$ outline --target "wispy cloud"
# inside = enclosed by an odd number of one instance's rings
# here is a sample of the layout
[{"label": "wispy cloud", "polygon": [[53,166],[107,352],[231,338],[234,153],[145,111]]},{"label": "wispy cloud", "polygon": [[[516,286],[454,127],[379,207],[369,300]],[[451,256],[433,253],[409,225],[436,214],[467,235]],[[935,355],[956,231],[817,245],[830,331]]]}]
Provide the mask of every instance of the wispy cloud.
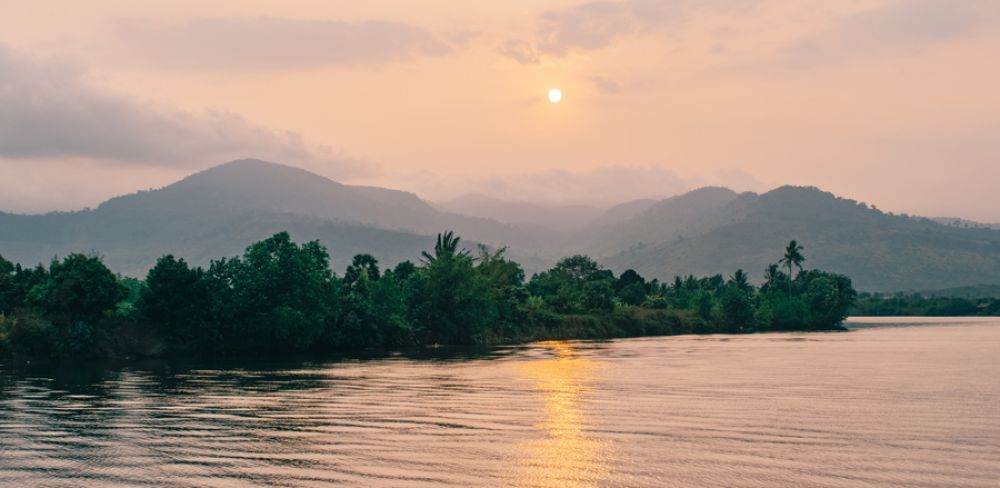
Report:
[{"label": "wispy cloud", "polygon": [[784,49],[782,55],[782,65],[792,68],[812,68],[841,62],[854,57],[915,51],[934,44],[951,41],[976,34],[979,29],[987,24],[988,16],[982,15],[983,11],[996,8],[996,2],[979,0],[897,0],[890,3],[840,17],[829,30],[798,39]]},{"label": "wispy cloud", "polygon": [[381,184],[410,190],[432,201],[445,201],[466,194],[477,194],[510,201],[526,201],[550,204],[613,204],[641,198],[654,198],[671,196],[707,184],[701,180],[685,178],[668,168],[655,166],[609,165],[592,169],[580,170],[554,169],[489,177],[458,174],[443,174],[427,171],[404,174],[387,175],[378,179]]},{"label": "wispy cloud", "polygon": [[547,11],[536,18],[537,28],[535,36],[530,39],[510,39],[500,49],[501,53],[523,64],[538,63],[544,56],[563,57],[576,50],[594,50],[604,48],[621,38],[640,36],[683,24],[698,9],[734,8],[754,4],[759,0],[671,0],[621,0],[589,2],[563,9]]},{"label": "wispy cloud", "polygon": [[9,160],[40,160],[58,158],[80,158],[118,164],[135,164],[193,168],[240,157],[258,157],[293,163],[325,167],[327,173],[346,176],[365,172],[364,165],[340,156],[330,149],[308,144],[297,133],[277,132],[255,124],[236,114],[218,111],[192,113],[140,102],[96,86],[85,69],[64,61],[41,60],[0,45],[0,157]]},{"label": "wispy cloud", "polygon": [[326,20],[303,20],[264,17],[248,19],[199,19],[176,23],[164,23],[142,19],[121,19],[113,28],[119,48],[131,59],[163,68],[173,69],[246,71],[300,69],[318,67],[372,65],[400,61],[421,56],[442,56],[451,53],[455,46],[461,46],[476,33],[468,31],[449,36],[438,36],[419,26],[383,21],[349,22]]}]

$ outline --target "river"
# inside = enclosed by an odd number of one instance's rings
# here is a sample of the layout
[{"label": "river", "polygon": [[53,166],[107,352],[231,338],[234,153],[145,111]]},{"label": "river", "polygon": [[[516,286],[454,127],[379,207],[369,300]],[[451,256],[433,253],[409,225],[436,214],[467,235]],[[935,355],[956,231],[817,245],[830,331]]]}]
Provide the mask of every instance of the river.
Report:
[{"label": "river", "polygon": [[0,365],[0,485],[9,486],[373,486],[474,486],[885,487],[996,487],[1000,482],[1000,319],[852,319],[850,332],[659,337],[595,342],[552,342],[481,350],[447,349],[362,358],[301,358],[279,362],[191,363],[143,362],[120,365],[66,364]]}]

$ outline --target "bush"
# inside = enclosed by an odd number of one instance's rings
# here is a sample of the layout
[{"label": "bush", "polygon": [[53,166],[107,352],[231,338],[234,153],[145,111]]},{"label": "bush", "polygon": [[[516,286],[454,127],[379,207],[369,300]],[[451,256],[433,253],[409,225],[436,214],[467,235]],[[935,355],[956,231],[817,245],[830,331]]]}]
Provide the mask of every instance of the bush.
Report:
[{"label": "bush", "polygon": [[25,312],[15,312],[7,316],[0,315],[0,343],[3,349],[9,353],[36,356],[50,355],[53,351],[57,336],[57,330],[50,322],[37,315]]}]

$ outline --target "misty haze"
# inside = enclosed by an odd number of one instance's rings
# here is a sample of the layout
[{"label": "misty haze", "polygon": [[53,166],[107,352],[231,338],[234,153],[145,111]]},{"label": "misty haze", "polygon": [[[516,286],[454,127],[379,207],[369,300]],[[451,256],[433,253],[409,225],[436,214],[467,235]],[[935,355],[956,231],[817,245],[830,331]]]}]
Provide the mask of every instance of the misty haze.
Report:
[{"label": "misty haze", "polygon": [[861,0],[850,2],[759,0],[438,1],[122,2],[15,3],[0,8],[0,399],[0,486],[280,486],[767,487],[996,486],[1000,471],[1000,140],[1000,4],[989,0]]}]

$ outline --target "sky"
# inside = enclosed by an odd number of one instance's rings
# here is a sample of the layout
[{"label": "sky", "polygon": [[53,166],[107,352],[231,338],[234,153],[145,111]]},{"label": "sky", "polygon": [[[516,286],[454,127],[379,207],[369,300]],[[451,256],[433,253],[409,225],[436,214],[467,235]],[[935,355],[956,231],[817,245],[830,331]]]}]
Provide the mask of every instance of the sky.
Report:
[{"label": "sky", "polygon": [[[784,184],[811,185],[896,212],[1000,222],[1000,2],[987,0],[615,0],[588,2],[561,0],[445,1],[240,0],[136,2],[127,0],[51,1],[0,0],[0,209],[23,213],[91,207],[114,195],[163,186],[196,171],[236,158],[257,157],[304,168],[339,181],[409,190],[435,202],[470,193],[541,202],[607,204],[637,198],[668,196],[704,185],[725,185],[737,190],[763,191]],[[563,90],[560,104],[547,101],[550,88]]]}]

